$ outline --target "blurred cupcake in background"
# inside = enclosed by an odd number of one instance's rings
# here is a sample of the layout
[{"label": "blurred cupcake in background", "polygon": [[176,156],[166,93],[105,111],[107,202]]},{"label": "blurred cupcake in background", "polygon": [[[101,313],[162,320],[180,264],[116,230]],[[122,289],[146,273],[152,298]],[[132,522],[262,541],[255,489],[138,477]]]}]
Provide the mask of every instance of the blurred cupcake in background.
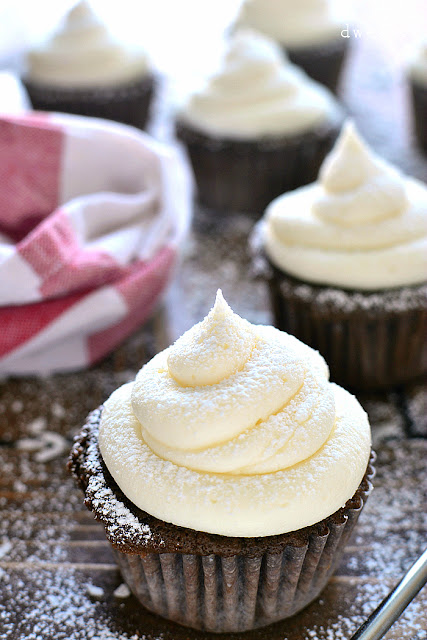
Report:
[{"label": "blurred cupcake in background", "polygon": [[403,174],[373,153],[360,138],[352,123],[347,123],[335,147],[322,166],[317,182],[279,197],[268,206],[264,218],[254,233],[255,257],[267,259],[264,272],[269,284],[276,325],[318,350],[329,363],[332,379],[346,387],[372,389],[405,383],[427,373],[427,344],[425,340],[427,324],[427,185]]},{"label": "blurred cupcake in background", "polygon": [[342,110],[333,96],[326,88],[313,81],[300,69],[289,62],[277,43],[263,35],[247,28],[235,32],[228,42],[219,71],[207,80],[205,86],[189,97],[177,115],[176,133],[187,147],[195,174],[200,203],[217,210],[254,212],[260,215],[268,202],[281,193],[314,180],[320,165],[336,138],[343,120]]},{"label": "blurred cupcake in background", "polygon": [[412,94],[412,98],[414,121],[414,126],[416,138],[421,148],[427,153],[427,37],[419,48],[411,64],[409,74],[409,78]]},{"label": "blurred cupcake in background", "polygon": [[338,82],[348,46],[348,39],[341,36],[341,32],[346,26],[337,14],[335,4],[329,0],[245,0],[238,16],[236,25],[249,27],[261,32],[275,40],[285,49],[291,61],[302,67],[309,76],[328,87],[332,91],[336,91]]},{"label": "blurred cupcake in background", "polygon": [[93,11],[87,2],[82,1],[72,8],[56,32],[43,43],[28,53],[25,74],[23,80],[34,108],[38,110],[56,111],[109,119],[144,128],[148,119],[149,109],[154,87],[154,80],[147,54],[141,49],[135,49],[115,40]]}]

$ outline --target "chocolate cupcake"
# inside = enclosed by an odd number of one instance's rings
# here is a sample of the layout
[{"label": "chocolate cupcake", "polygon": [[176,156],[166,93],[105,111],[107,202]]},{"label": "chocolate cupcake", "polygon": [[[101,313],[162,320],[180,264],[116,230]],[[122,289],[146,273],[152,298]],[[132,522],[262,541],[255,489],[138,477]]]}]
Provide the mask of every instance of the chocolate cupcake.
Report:
[{"label": "chocolate cupcake", "polygon": [[336,566],[353,527],[370,492],[373,473],[368,419],[355,397],[328,381],[328,369],[320,355],[294,338],[271,327],[255,326],[234,315],[219,293],[214,308],[206,318],[142,368],[134,382],[117,389],[101,408],[93,413],[76,439],[69,465],[85,495],[85,503],[103,523],[125,580],[145,608],[184,625],[216,632],[242,631],[262,626],[296,613],[318,596]]},{"label": "chocolate cupcake", "polygon": [[352,124],[347,123],[334,149],[323,165],[317,182],[276,199],[267,208],[264,219],[254,233],[255,256],[266,266],[264,274],[269,283],[276,324],[280,329],[290,332],[320,351],[330,366],[332,379],[346,386],[361,389],[384,388],[403,383],[427,373],[427,347],[425,339],[427,323],[427,188],[423,183],[405,176],[372,153],[360,139]]},{"label": "chocolate cupcake", "polygon": [[26,69],[23,80],[34,109],[39,110],[64,112],[87,116],[105,118],[129,124],[143,129],[147,123],[154,85],[154,78],[149,66],[146,54],[140,50],[134,50],[114,40],[107,30],[92,11],[87,2],[81,1],[69,12],[59,30],[45,43],[27,54]]},{"label": "chocolate cupcake", "polygon": [[427,154],[427,38],[420,48],[410,67],[409,78],[412,100],[414,124],[414,130],[417,141],[422,150]]},{"label": "chocolate cupcake", "polygon": [[235,32],[228,43],[221,70],[209,80],[206,86],[191,97],[178,114],[176,128],[177,135],[186,145],[194,171],[201,203],[215,210],[251,212],[260,215],[268,202],[282,192],[313,181],[323,159],[337,137],[342,121],[342,111],[332,95],[323,87],[313,82],[299,69],[287,61],[277,44],[262,35],[248,30]]},{"label": "chocolate cupcake", "polygon": [[246,0],[241,7],[236,23],[237,25],[249,27],[261,32],[278,42],[283,48],[292,62],[301,67],[314,80],[328,87],[331,91],[336,92],[338,83],[348,48],[349,39],[343,36],[345,24],[336,13],[336,4],[323,0],[304,0],[297,2],[293,0]]}]

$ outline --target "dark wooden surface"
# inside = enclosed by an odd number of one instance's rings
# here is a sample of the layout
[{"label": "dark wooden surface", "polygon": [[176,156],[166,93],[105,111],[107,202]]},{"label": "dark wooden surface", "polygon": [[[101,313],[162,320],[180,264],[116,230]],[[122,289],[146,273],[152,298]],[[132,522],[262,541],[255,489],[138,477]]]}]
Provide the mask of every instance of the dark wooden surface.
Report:
[{"label": "dark wooden surface", "polygon": [[[64,470],[73,435],[89,413],[119,385],[133,378],[140,366],[205,315],[213,303],[216,288],[220,286],[233,309],[254,323],[271,323],[266,288],[252,277],[245,244],[254,220],[242,215],[219,216],[197,209],[192,232],[174,282],[161,308],[149,323],[102,363],[83,373],[3,381],[0,390],[0,638],[10,640],[114,640],[150,640],[207,639],[208,635],[174,626],[144,611],[132,596],[120,600],[113,593],[122,582],[102,528],[82,504],[82,496]],[[371,419],[375,447],[378,454],[376,486],[338,570],[319,600],[294,618],[245,637],[274,640],[345,640],[351,635],[422,552],[427,543],[426,496],[427,421],[425,385],[419,384],[382,394],[364,394],[360,399]],[[386,157],[421,179],[427,179],[427,162],[414,147],[411,133],[407,91],[403,76],[387,64],[379,47],[367,39],[354,48],[342,88],[342,99],[365,137]],[[425,640],[427,636],[427,590],[422,591],[386,636],[388,640]],[[96,598],[90,585],[103,589]],[[168,127],[154,125],[160,136]],[[43,461],[46,451],[53,459]]]}]

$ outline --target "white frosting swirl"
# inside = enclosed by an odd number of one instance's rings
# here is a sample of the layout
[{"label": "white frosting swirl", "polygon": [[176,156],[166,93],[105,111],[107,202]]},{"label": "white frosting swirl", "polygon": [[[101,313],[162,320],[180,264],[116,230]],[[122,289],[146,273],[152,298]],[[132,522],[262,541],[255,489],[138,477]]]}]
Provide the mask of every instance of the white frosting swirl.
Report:
[{"label": "white frosting swirl", "polygon": [[427,187],[420,182],[406,177],[370,151],[358,136],[353,124],[349,122],[344,127],[334,149],[326,158],[320,170],[318,182],[279,197],[270,204],[265,213],[264,238],[265,250],[275,265],[299,278],[312,282],[365,290],[372,290],[424,283],[427,276]]},{"label": "white frosting swirl", "polygon": [[210,78],[204,88],[192,96],[182,110],[181,117],[190,122],[193,126],[209,133],[237,138],[249,139],[264,136],[303,132],[324,121],[338,110],[336,101],[327,89],[313,81],[301,70],[289,62],[276,43],[262,35],[249,30],[242,30],[234,33],[227,45],[227,50],[222,62],[222,67],[217,74]]},{"label": "white frosting swirl", "polygon": [[411,64],[410,71],[412,77],[415,81],[423,86],[427,86],[427,37],[421,44],[418,49],[414,58]]},{"label": "white frosting swirl", "polygon": [[280,0],[246,0],[242,6],[237,21],[237,25],[249,27],[261,32],[288,47],[295,47],[308,45],[323,44],[340,37],[343,25],[336,14],[336,5],[328,0]]},{"label": "white frosting swirl", "polygon": [[106,28],[95,15],[87,2],[81,0],[67,15],[64,22],[58,30],[47,42],[29,53],[27,59],[27,75],[30,80],[54,86],[77,88],[104,86],[130,81],[148,73],[148,63],[146,54],[141,50],[133,50],[114,40]]},{"label": "white frosting swirl", "polygon": [[203,531],[232,536],[264,536],[295,530],[319,521],[335,512],[354,494],[366,470],[370,449],[370,430],[366,415],[355,399],[342,389],[329,383],[327,366],[319,354],[293,337],[272,327],[254,326],[234,314],[218,292],[214,308],[204,320],[185,334],[171,347],[160,353],[141,369],[134,382],[118,389],[105,404],[100,425],[99,444],[104,461],[121,489],[138,507],[165,521]]}]

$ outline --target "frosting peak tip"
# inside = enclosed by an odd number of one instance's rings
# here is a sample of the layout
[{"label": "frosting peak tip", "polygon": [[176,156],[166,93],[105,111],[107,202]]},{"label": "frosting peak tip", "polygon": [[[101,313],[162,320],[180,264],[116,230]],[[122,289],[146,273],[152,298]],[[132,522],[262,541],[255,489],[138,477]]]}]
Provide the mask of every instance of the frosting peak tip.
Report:
[{"label": "frosting peak tip", "polygon": [[367,156],[369,155],[370,151],[360,134],[353,119],[349,119],[345,121],[336,144],[337,147],[344,147],[352,148],[352,150],[359,153],[363,153]]},{"label": "frosting peak tip", "polygon": [[334,146],[331,151],[326,157],[321,167],[319,174],[320,181],[323,187],[330,193],[340,193],[350,191],[358,187],[365,182],[368,176],[376,172],[376,156],[372,153],[364,142],[360,137],[353,121],[349,119],[344,125],[338,138]]},{"label": "frosting peak tip", "polygon": [[225,304],[225,300],[221,289],[220,288],[217,290],[215,302],[215,306],[224,302]]},{"label": "frosting peak tip", "polygon": [[231,310],[224,298],[220,289],[218,289],[214,306],[205,318],[182,336],[177,341],[170,349],[168,357],[168,367],[170,375],[180,384],[184,386],[202,386],[215,384],[230,376],[241,368],[250,356],[254,343],[253,333],[250,325]]},{"label": "frosting peak tip", "polygon": [[222,293],[222,289],[218,289],[216,295],[215,301],[213,306],[211,312],[214,316],[223,315],[227,312],[232,311],[225,299]]},{"label": "frosting peak tip", "polygon": [[342,127],[342,129],[339,137],[341,138],[345,135],[353,135],[351,136],[357,135],[357,131],[354,119],[350,118],[347,118]]},{"label": "frosting peak tip", "polygon": [[73,21],[75,19],[80,19],[89,15],[93,15],[93,10],[91,4],[86,0],[80,0],[79,2],[75,3],[69,12],[67,18],[69,21]]},{"label": "frosting peak tip", "polygon": [[334,147],[323,163],[319,175],[321,185],[323,192],[312,206],[314,213],[325,220],[346,227],[368,224],[394,217],[402,213],[407,205],[407,198],[404,180],[398,171],[375,154],[359,135],[353,122],[347,120]]}]

